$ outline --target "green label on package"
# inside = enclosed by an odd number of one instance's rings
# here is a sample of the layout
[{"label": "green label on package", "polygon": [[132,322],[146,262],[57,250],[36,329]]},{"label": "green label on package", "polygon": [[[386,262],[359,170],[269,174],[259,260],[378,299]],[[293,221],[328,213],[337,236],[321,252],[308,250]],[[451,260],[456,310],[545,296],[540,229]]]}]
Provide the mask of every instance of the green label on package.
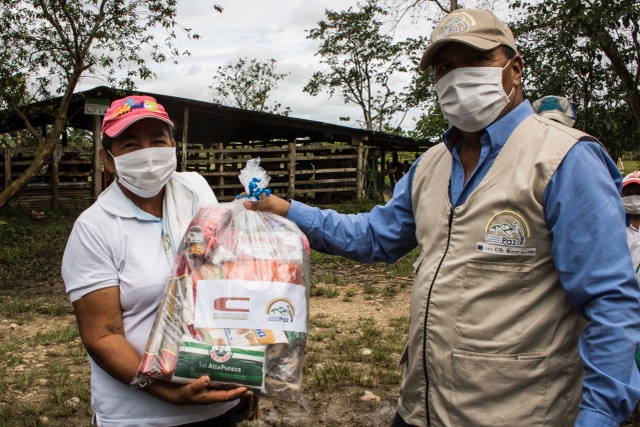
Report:
[{"label": "green label on package", "polygon": [[231,383],[251,387],[262,388],[264,380],[264,366],[266,346],[254,346],[250,348],[237,348],[225,346],[213,346],[197,342],[183,341],[181,344],[176,367],[173,377],[174,380],[187,379],[195,379],[203,375],[208,375],[213,382]]}]

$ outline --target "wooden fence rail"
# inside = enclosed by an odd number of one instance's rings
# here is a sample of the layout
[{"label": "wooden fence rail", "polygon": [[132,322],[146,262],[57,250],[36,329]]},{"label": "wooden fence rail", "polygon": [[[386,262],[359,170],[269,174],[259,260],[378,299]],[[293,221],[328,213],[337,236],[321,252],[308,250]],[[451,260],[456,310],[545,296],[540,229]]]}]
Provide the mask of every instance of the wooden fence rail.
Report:
[{"label": "wooden fence rail", "polygon": [[[354,144],[322,146],[304,146],[290,142],[284,142],[279,146],[260,148],[218,143],[206,148],[195,145],[178,148],[178,171],[196,171],[205,177],[220,201],[230,201],[243,190],[238,177],[247,160],[256,157],[262,158],[260,164],[271,177],[270,188],[283,197],[303,199],[320,203],[327,202],[336,202],[363,196],[370,175],[366,169],[368,149],[356,140]],[[17,199],[17,204],[36,209],[57,209],[62,205],[88,206],[94,199],[94,188],[105,188],[113,178],[101,171],[100,175],[93,175],[93,148],[80,149],[60,147],[55,151],[51,160],[22,192]],[[32,162],[35,148],[20,147],[16,148],[5,148],[0,151],[0,191],[21,174]],[[93,176],[103,176],[100,185],[94,187]],[[102,168],[101,162],[95,162]]]}]

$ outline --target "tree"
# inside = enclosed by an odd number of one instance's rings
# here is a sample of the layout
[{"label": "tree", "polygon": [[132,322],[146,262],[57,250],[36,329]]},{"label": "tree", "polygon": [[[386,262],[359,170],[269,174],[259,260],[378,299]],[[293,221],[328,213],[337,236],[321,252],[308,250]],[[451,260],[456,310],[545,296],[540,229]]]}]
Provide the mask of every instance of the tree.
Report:
[{"label": "tree", "polygon": [[[514,33],[525,66],[523,83],[526,97],[532,100],[551,94],[567,96],[574,101],[578,115],[577,127],[599,138],[608,149],[612,157],[617,158],[624,152],[634,150],[640,135],[640,117],[639,60],[640,50],[639,29],[639,0],[614,0],[605,2],[593,0],[510,0],[511,18],[507,20]],[[393,17],[396,23],[409,17],[414,21],[419,17],[435,24],[453,3],[445,0],[379,0],[396,12]],[[417,135],[428,137],[438,128],[438,121],[423,117],[416,128]],[[494,9],[498,2],[483,0],[469,0],[458,6]],[[432,104],[436,96],[424,88],[418,88]],[[426,79],[422,84],[430,84]]]},{"label": "tree", "polygon": [[620,157],[622,152],[634,148],[640,135],[638,128],[640,121],[640,90],[638,86],[640,75],[640,40],[638,36],[640,12],[640,1],[619,0],[606,2],[578,0],[542,0],[534,3],[512,2],[511,7],[518,11],[513,27],[526,66],[525,87],[530,99],[551,94],[569,96],[576,105],[579,118],[578,127],[601,139],[614,158]]},{"label": "tree", "polygon": [[[173,44],[177,39],[176,0],[0,0],[0,40],[4,48],[0,51],[0,108],[9,110],[17,115],[36,142],[36,154],[32,163],[23,174],[0,193],[0,208],[15,196],[41,170],[54,151],[66,124],[68,107],[73,93],[81,78],[92,76],[126,89],[134,88],[134,80],[155,77],[145,57],[158,64],[190,53],[177,47]],[[53,94],[61,95],[60,108],[49,112],[55,117],[45,137],[31,124],[30,117],[33,112],[24,105],[30,101],[50,98]],[[181,28],[188,38],[200,38],[188,28]],[[157,29],[163,30],[166,34],[161,37]],[[214,9],[220,13],[221,7],[214,5]]]},{"label": "tree", "polygon": [[236,63],[230,63],[224,66],[219,66],[216,73],[213,77],[213,83],[209,88],[213,90],[213,101],[223,104],[235,106],[243,109],[281,114],[287,117],[292,110],[288,107],[281,111],[282,106],[278,101],[271,106],[267,105],[270,93],[278,87],[278,82],[283,80],[289,73],[277,73],[275,70],[278,63],[274,58],[264,62],[246,58],[239,58]]},{"label": "tree", "polygon": [[378,6],[375,0],[368,0],[363,4],[359,4],[358,9],[350,8],[346,11],[335,11],[325,10],[326,19],[318,23],[318,27],[310,30],[307,38],[322,41],[317,54],[322,58],[320,62],[327,65],[329,70],[316,72],[303,90],[314,96],[318,95],[322,90],[326,90],[330,97],[337,93],[341,94],[345,103],[354,103],[360,107],[364,128],[371,130],[383,130],[395,114],[414,105],[415,98],[407,98],[408,87],[403,88],[403,92],[397,92],[393,89],[392,79],[409,72],[410,68],[405,59],[416,46],[415,40],[395,42],[392,36],[382,33],[382,19],[388,13]]}]

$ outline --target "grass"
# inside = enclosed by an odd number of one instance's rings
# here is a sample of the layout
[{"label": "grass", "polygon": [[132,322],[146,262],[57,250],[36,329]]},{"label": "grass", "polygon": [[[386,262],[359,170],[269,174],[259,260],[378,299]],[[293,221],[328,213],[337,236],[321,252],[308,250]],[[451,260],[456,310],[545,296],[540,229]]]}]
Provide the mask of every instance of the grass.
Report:
[{"label": "grass", "polygon": [[0,280],[4,282],[16,281],[21,283],[26,282],[33,284],[49,283],[60,275],[60,267],[65,245],[77,213],[67,213],[55,214],[48,212],[44,220],[34,220],[27,211],[17,209],[0,211],[0,243],[0,267]]},{"label": "grass", "polygon": [[[351,387],[373,388],[383,385],[399,384],[401,374],[397,366],[397,357],[402,353],[408,326],[408,318],[393,318],[388,325],[380,325],[371,318],[361,316],[355,324],[347,324],[343,322],[327,322],[324,317],[310,319],[310,326],[322,330],[313,332],[305,363],[305,377],[308,393],[319,393]],[[329,355],[340,355],[337,358]]]}]

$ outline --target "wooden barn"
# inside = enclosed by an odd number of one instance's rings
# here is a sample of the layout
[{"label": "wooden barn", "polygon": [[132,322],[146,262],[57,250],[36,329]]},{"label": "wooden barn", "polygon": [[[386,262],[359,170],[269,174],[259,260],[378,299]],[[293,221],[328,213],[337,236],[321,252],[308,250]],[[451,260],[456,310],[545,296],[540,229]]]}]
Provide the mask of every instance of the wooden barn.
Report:
[{"label": "wooden barn", "polygon": [[[426,149],[413,139],[377,132],[309,120],[251,111],[205,102],[159,94],[145,93],[154,97],[163,105],[176,125],[175,138],[177,142],[178,171],[197,171],[205,177],[221,201],[229,201],[243,190],[237,176],[248,159],[259,157],[271,177],[270,189],[284,197],[302,199],[316,203],[332,203],[365,196],[382,198],[383,187],[391,187],[406,171],[410,162]],[[113,178],[105,173],[96,154],[99,146],[102,115],[113,100],[134,93],[105,87],[96,88],[74,94],[68,113],[67,129],[88,131],[90,142],[79,147],[69,143],[69,133],[64,134],[51,161],[19,196],[16,203],[32,208],[57,210],[61,205],[72,204],[83,206],[89,205]],[[0,153],[0,191],[31,164],[33,148],[20,145],[16,148],[4,147]],[[61,102],[59,98],[32,104],[28,108],[31,123],[44,133],[52,120],[51,112]],[[0,139],[25,128],[18,118],[6,112],[0,112]]]}]

